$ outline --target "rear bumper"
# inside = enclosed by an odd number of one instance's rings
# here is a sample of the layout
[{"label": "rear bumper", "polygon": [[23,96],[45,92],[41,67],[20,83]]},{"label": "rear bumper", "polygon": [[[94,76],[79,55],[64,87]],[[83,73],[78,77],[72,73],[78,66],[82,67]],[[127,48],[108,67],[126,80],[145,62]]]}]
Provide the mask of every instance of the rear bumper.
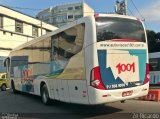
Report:
[{"label": "rear bumper", "polygon": [[[149,81],[148,83],[144,85],[131,88],[120,89],[114,90],[99,90],[94,88],[90,86],[88,88],[89,103],[94,105],[95,104],[102,104],[106,103],[119,101],[124,100],[131,99],[147,95],[149,90]],[[131,91],[132,90],[133,92],[131,96],[122,97],[122,92],[129,91]]]}]

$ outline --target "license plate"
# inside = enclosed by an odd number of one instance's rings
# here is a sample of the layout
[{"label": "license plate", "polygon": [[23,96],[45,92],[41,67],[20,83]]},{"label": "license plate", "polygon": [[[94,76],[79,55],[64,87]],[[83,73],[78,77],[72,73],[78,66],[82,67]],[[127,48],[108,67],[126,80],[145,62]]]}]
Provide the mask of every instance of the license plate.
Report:
[{"label": "license plate", "polygon": [[122,97],[131,96],[133,93],[133,91],[124,91],[126,92],[122,92]]}]

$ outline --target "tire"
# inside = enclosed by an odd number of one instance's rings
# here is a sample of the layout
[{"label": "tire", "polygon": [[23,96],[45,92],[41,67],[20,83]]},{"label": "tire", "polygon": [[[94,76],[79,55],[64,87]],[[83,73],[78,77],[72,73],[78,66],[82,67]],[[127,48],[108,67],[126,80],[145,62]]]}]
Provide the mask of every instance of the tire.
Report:
[{"label": "tire", "polygon": [[13,93],[17,94],[15,93],[17,93],[17,89],[16,91],[14,83],[15,82],[11,81],[11,86]]},{"label": "tire", "polygon": [[49,105],[51,102],[50,97],[49,99],[49,94],[46,84],[44,84],[41,88],[41,97],[42,101],[45,105]]},{"label": "tire", "polygon": [[1,89],[2,91],[6,91],[6,87],[7,89],[6,84],[2,84]]}]

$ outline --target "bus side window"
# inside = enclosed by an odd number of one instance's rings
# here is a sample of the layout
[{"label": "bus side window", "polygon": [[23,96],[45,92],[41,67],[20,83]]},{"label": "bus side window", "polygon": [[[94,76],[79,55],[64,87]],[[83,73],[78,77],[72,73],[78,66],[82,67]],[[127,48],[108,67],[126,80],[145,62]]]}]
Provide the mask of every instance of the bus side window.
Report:
[{"label": "bus side window", "polygon": [[72,28],[70,28],[58,34],[59,35],[52,36],[51,47],[52,45],[51,52],[51,59],[52,61],[57,59],[58,60],[66,60],[70,58],[74,55],[81,51],[82,47],[83,47],[84,37],[84,26],[85,28],[84,24],[79,24],[81,25],[78,25]]},{"label": "bus side window", "polygon": [[64,51],[63,57],[67,59],[69,59],[76,54],[82,50],[84,38],[84,24],[79,24],[81,25],[78,25],[72,28],[65,30],[61,35],[60,33],[59,47],[63,49]]},{"label": "bus side window", "polygon": [[77,36],[75,42],[77,49],[76,53],[77,52],[78,52],[82,49],[84,41],[84,32],[85,28],[84,30],[85,26],[84,24],[80,24],[82,25],[78,25],[77,28]]},{"label": "bus side window", "polygon": [[57,60],[58,60],[58,38],[59,40],[58,36],[53,36],[52,38],[51,45],[52,49],[51,47],[51,59],[52,61]]},{"label": "bus side window", "polygon": [[[68,64],[69,59],[80,52],[81,51],[83,47],[84,37],[84,25],[82,24],[76,26],[63,31],[64,32],[59,33],[56,35],[52,36],[51,41],[51,73],[59,73],[63,72],[63,71]],[[71,67],[68,69],[75,70],[72,66],[72,69]],[[78,58],[76,57],[75,57],[74,60]],[[79,69],[79,66],[76,68]]]}]

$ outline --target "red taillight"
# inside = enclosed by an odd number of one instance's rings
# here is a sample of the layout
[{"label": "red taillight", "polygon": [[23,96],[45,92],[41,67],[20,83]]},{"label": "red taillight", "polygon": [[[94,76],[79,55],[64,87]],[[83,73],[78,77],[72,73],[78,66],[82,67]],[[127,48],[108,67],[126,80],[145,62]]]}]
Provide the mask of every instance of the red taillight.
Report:
[{"label": "red taillight", "polygon": [[95,88],[103,90],[107,90],[106,89],[103,83],[102,82],[100,74],[100,70],[99,67],[96,67],[92,69],[90,77],[90,85]]},{"label": "red taillight", "polygon": [[97,14],[96,12],[94,15],[95,18],[99,16],[98,12]]},{"label": "red taillight", "polygon": [[146,67],[146,74],[145,78],[144,83],[145,84],[149,82],[149,64],[147,62]]}]

